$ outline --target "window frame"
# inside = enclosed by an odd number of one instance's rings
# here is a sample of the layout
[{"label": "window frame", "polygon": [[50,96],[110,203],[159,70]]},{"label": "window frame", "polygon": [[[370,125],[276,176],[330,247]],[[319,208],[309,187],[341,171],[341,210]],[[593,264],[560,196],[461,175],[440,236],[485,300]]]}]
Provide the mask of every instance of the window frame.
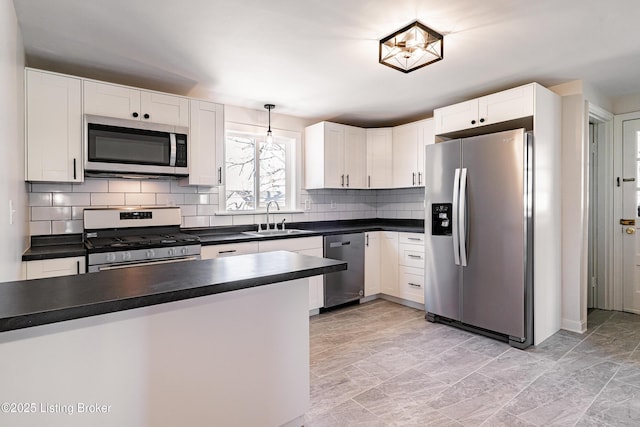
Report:
[{"label": "window frame", "polygon": [[[300,189],[301,175],[300,173],[302,136],[301,132],[272,128],[272,132],[274,139],[283,138],[289,140],[286,146],[286,178],[286,193],[288,196],[286,206],[280,206],[280,212],[297,212],[296,208],[298,199],[297,194]],[[255,199],[255,209],[233,210],[227,210],[226,191],[226,186],[227,180],[225,176],[224,184],[219,190],[219,214],[232,215],[248,215],[266,212],[266,206],[260,206],[259,185],[260,163],[256,157],[256,179],[254,183]],[[226,174],[227,161],[226,154],[227,134],[239,134],[259,136],[266,135],[267,131],[266,127],[237,123],[227,122],[225,126],[222,156],[222,165]],[[258,140],[256,144],[255,154],[257,157],[258,151],[258,146],[262,141]]]}]

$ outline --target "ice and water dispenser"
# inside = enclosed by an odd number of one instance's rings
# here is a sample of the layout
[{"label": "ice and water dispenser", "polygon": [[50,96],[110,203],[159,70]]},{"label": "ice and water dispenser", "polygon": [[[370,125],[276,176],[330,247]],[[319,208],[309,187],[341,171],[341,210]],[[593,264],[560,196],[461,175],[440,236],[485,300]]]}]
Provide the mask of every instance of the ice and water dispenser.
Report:
[{"label": "ice and water dispenser", "polygon": [[452,203],[432,203],[432,213],[431,218],[432,222],[431,231],[431,235],[437,235],[452,236]]}]

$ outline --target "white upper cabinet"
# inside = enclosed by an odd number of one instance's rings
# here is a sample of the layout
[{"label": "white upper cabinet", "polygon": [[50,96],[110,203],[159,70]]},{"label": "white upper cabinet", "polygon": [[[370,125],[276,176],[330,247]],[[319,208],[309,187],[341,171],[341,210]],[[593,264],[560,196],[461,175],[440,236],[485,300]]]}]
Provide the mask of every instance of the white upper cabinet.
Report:
[{"label": "white upper cabinet", "polygon": [[26,181],[82,182],[84,178],[82,156],[82,83],[80,79],[27,69],[26,76]]},{"label": "white upper cabinet", "polygon": [[344,148],[344,162],[345,188],[366,188],[366,131],[362,128],[351,126],[344,126],[345,131]]},{"label": "white upper cabinet", "polygon": [[325,188],[365,188],[366,160],[366,137],[364,129],[330,122],[321,122],[305,128],[305,185],[306,189]]},{"label": "white upper cabinet", "polygon": [[133,120],[137,120],[185,127],[189,127],[189,98],[141,90],[112,84],[89,81],[84,81],[84,113],[88,114]]},{"label": "white upper cabinet", "polygon": [[399,126],[393,128],[393,188],[415,187],[424,186],[424,146],[434,142],[433,123],[433,119],[427,119]]},{"label": "white upper cabinet", "polygon": [[393,150],[393,128],[375,128],[373,129],[366,129],[366,153],[367,163],[366,168],[367,172],[366,179],[366,188],[373,188],[377,189],[384,188],[391,188],[393,184],[393,164],[392,160]]},{"label": "white upper cabinet", "polygon": [[434,111],[435,127],[435,134],[439,135],[465,129],[488,125],[534,115],[534,84],[529,84],[468,101],[437,109]]},{"label": "white upper cabinet", "polygon": [[224,129],[223,105],[197,100],[190,100],[190,129],[188,149],[188,164],[189,170],[188,185],[218,186],[222,184],[223,176],[223,149]]}]

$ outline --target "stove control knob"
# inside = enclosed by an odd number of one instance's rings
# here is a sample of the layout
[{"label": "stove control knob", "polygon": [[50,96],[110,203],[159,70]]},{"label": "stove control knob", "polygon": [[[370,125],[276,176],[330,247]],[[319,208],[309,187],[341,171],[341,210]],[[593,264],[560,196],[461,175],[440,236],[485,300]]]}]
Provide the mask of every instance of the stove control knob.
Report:
[{"label": "stove control knob", "polygon": [[183,255],[187,255],[188,253],[188,249],[187,247],[183,247],[181,248],[181,252]]},{"label": "stove control knob", "polygon": [[168,251],[168,256],[175,256],[176,254],[176,250],[173,248],[169,248]]},{"label": "stove control knob", "polygon": [[153,258],[155,254],[155,251],[152,249],[146,251],[146,257],[149,258]]},{"label": "stove control knob", "polygon": [[108,253],[107,255],[106,253],[106,261],[109,262],[115,262],[116,260],[116,254],[112,253]]},{"label": "stove control knob", "polygon": [[128,251],[124,252],[123,252],[122,256],[122,260],[125,261],[129,261],[131,258],[131,253]]}]

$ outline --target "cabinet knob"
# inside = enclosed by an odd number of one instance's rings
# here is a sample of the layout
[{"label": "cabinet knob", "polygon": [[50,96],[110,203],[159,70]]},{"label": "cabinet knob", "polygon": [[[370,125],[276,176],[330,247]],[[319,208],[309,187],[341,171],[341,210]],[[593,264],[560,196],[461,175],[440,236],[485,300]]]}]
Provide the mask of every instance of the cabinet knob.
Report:
[{"label": "cabinet knob", "polygon": [[135,119],[136,118],[140,115],[136,112],[133,112],[132,115]]},{"label": "cabinet knob", "polygon": [[476,120],[472,120],[471,123],[472,125],[476,124]]},{"label": "cabinet knob", "polygon": [[480,123],[484,123],[485,119],[483,118],[481,118],[480,121]]},{"label": "cabinet knob", "polygon": [[144,114],[144,116],[142,116],[146,119],[149,119],[150,117],[150,115],[148,114]]}]

